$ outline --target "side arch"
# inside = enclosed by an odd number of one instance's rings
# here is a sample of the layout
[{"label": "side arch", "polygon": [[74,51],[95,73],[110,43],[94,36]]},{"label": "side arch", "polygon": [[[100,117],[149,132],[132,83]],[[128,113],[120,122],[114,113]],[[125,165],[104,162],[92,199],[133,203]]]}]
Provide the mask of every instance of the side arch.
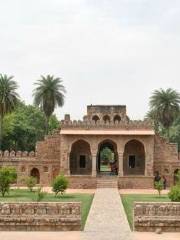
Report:
[{"label": "side arch", "polygon": [[143,143],[138,140],[134,139],[129,141],[125,144],[123,158],[123,171],[124,175],[144,175],[145,173],[145,148]]},{"label": "side arch", "polygon": [[92,171],[92,161],[90,145],[87,141],[81,139],[74,142],[71,147],[70,158],[69,160],[70,164],[70,173],[73,175],[90,175]]}]

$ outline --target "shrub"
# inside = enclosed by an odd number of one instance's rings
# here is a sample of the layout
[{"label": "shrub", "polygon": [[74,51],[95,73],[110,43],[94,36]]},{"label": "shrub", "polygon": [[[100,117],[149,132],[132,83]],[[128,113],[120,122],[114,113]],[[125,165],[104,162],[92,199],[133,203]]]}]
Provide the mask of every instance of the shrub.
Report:
[{"label": "shrub", "polygon": [[176,184],[174,185],[180,185],[180,170],[178,170],[178,171],[175,175],[175,182]]},{"label": "shrub", "polygon": [[171,187],[170,192],[168,193],[169,199],[170,197],[171,201],[176,202],[180,202],[180,185],[176,185],[176,186]]},{"label": "shrub", "polygon": [[10,188],[10,184],[14,183],[17,179],[17,176],[16,169],[12,167],[4,167],[0,168],[0,191],[2,195],[3,198],[5,195],[5,193],[9,193]]},{"label": "shrub", "polygon": [[56,197],[60,191],[61,195],[63,195],[63,194],[67,188],[69,183],[67,178],[63,175],[60,175],[56,177],[53,181],[52,186],[52,190],[55,194]]},{"label": "shrub", "polygon": [[162,180],[158,181],[155,181],[154,185],[155,189],[158,191],[159,197],[161,195],[161,191],[162,191],[164,186]]},{"label": "shrub", "polygon": [[37,179],[36,178],[32,176],[29,176],[25,178],[25,183],[28,188],[32,193],[33,189],[37,183]]},{"label": "shrub", "polygon": [[42,187],[39,187],[37,190],[37,196],[36,201],[39,202],[45,197],[46,193],[47,192],[42,191]]}]

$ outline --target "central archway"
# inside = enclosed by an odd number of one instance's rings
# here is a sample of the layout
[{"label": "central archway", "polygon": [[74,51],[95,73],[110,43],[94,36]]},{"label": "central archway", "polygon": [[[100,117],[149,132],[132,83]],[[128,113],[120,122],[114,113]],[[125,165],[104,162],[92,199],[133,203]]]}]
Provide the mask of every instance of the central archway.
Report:
[{"label": "central archway", "polygon": [[97,162],[97,173],[101,175],[117,175],[118,171],[118,158],[117,147],[116,143],[111,140],[107,139],[105,140],[104,140],[98,145]]}]

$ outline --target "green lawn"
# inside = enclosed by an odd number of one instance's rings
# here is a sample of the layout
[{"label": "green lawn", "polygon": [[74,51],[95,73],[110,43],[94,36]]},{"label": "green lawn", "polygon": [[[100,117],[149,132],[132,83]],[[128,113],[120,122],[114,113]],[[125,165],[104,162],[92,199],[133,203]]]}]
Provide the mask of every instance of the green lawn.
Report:
[{"label": "green lawn", "polygon": [[[83,229],[89,212],[93,198],[94,195],[92,194],[79,194],[81,193],[75,194],[65,194],[62,196],[55,197],[54,194],[47,193],[42,201],[47,202],[81,202],[82,204],[82,229]],[[17,189],[11,189],[9,195],[5,195],[5,197],[0,196],[0,202],[31,202],[36,201],[36,192],[31,192],[27,190]]]},{"label": "green lawn", "polygon": [[110,165],[100,165],[100,171],[103,172],[111,171],[110,167],[108,166]]},{"label": "green lawn", "polygon": [[132,230],[133,224],[133,203],[136,202],[169,202],[170,200],[167,195],[161,195],[159,198],[159,195],[151,194],[122,194],[121,197],[122,201],[127,217],[129,223]]}]

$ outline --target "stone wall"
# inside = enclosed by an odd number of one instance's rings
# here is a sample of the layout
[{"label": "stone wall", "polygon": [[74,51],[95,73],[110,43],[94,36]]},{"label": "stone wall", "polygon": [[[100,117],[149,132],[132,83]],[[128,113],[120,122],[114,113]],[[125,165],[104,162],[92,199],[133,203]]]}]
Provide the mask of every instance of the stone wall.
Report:
[{"label": "stone wall", "polygon": [[96,189],[97,185],[97,179],[96,177],[86,176],[68,176],[69,184],[69,188],[80,189]]},{"label": "stone wall", "polygon": [[180,203],[171,203],[173,202],[168,203],[160,202],[156,203],[150,202],[152,203],[142,202],[138,202],[134,203],[134,231],[148,232],[155,231],[160,228],[163,232],[179,232],[180,230]]},{"label": "stone wall", "polygon": [[158,171],[161,176],[165,176],[167,180],[167,186],[170,186],[174,184],[174,173],[176,169],[180,169],[180,160],[178,156],[179,155],[178,152],[177,144],[168,142],[167,139],[161,137],[157,135],[155,136],[154,155],[154,172],[157,171]]},{"label": "stone wall", "polygon": [[153,177],[139,176],[122,176],[124,177],[119,177],[118,180],[118,188],[123,189],[149,189],[153,188],[153,186],[154,182],[153,184],[154,179]]},{"label": "stone wall", "polygon": [[75,202],[77,203],[45,203],[0,203],[0,231],[79,231],[81,228],[81,203]]},{"label": "stone wall", "polygon": [[59,132],[56,132],[52,135],[50,135],[46,136],[44,141],[41,141],[37,143],[36,148],[36,155],[38,159],[42,159],[47,160],[47,159],[54,160],[60,160],[60,139]]}]

